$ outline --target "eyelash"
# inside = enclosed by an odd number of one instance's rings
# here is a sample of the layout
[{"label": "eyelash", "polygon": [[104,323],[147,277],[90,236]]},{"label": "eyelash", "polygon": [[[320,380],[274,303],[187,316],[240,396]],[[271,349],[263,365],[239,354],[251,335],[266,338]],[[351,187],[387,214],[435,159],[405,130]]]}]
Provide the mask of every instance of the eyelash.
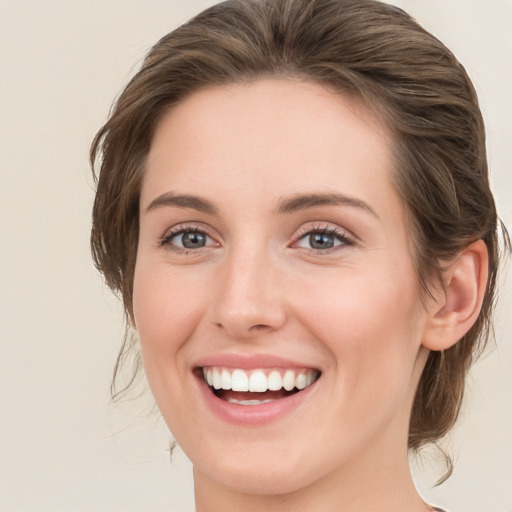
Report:
[{"label": "eyelash", "polygon": [[[315,234],[332,236],[341,243],[327,249],[301,248],[312,254],[329,254],[341,247],[347,247],[355,245],[354,239],[347,235],[347,233],[338,228],[322,225],[310,226],[301,229],[296,235],[290,246],[297,247],[299,243],[307,237]],[[178,236],[188,233],[193,233],[202,235],[214,241],[216,239],[205,229],[196,225],[186,225],[180,224],[165,233],[159,240],[158,247],[167,247],[177,254],[184,254],[197,253],[198,250],[203,249],[208,246],[195,249],[180,247],[171,243],[172,239]]]},{"label": "eyelash", "polygon": [[295,246],[307,237],[315,234],[332,236],[338,240],[341,244],[326,249],[304,248],[304,249],[312,254],[329,254],[337,250],[342,247],[349,247],[355,244],[355,240],[344,231],[334,227],[322,225],[317,225],[313,227],[309,226],[300,230],[291,246]]},{"label": "eyelash", "polygon": [[207,230],[196,225],[186,225],[180,224],[165,233],[164,236],[160,238],[158,245],[160,247],[167,247],[177,254],[188,254],[197,252],[197,249],[191,249],[183,247],[180,247],[171,243],[172,239],[180,235],[188,233],[200,234],[214,241],[214,239]]}]

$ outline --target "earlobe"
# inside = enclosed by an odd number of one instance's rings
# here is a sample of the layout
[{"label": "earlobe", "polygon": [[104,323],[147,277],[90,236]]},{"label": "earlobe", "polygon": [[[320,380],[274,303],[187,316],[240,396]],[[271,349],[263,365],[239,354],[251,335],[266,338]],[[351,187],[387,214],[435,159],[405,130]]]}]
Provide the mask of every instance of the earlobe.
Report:
[{"label": "earlobe", "polygon": [[488,276],[488,253],[486,245],[482,240],[478,240],[461,251],[443,273],[445,287],[438,295],[438,301],[431,305],[430,312],[422,343],[425,348],[436,351],[448,349],[463,337],[473,325],[479,314],[482,304],[486,288]]}]

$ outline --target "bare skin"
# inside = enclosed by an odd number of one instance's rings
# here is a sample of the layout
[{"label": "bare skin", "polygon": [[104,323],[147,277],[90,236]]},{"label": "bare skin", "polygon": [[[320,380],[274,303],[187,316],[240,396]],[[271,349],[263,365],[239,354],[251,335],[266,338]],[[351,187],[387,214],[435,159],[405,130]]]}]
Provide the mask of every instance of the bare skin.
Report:
[{"label": "bare skin", "polygon": [[[485,249],[476,244],[451,267],[446,290],[424,308],[408,244],[409,233],[403,204],[392,185],[391,139],[386,130],[361,104],[311,83],[267,78],[250,84],[204,88],[169,111],[157,128],[147,162],[142,189],[140,231],[134,286],[134,323],[139,333],[146,372],[155,398],[172,433],[193,463],[197,512],[263,511],[424,512],[431,510],[416,491],[409,470],[407,452],[408,423],[414,395],[429,349],[441,350],[456,342],[474,319],[485,278]],[[314,372],[317,378],[308,388],[294,395],[295,405],[281,408],[276,399],[265,405],[235,405],[210,390],[201,373],[213,367],[233,371],[239,360],[247,372],[295,369]],[[258,407],[270,413],[258,416],[249,407]]]}]

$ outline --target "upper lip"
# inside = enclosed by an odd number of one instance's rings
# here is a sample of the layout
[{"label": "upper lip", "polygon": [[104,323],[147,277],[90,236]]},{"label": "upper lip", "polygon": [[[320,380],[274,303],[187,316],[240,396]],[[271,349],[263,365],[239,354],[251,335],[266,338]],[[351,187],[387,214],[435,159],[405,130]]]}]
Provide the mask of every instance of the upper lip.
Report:
[{"label": "upper lip", "polygon": [[271,368],[302,369],[308,369],[319,370],[309,364],[295,361],[269,354],[260,354],[246,355],[226,353],[212,355],[206,356],[197,360],[194,365],[195,368],[212,367],[212,366],[236,368],[244,369]]}]

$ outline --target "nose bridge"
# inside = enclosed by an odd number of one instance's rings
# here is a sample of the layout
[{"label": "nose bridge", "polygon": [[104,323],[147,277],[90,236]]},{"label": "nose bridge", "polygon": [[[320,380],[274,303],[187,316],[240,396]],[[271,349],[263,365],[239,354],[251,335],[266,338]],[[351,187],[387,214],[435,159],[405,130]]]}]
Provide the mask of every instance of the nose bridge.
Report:
[{"label": "nose bridge", "polygon": [[251,337],[264,331],[274,330],[281,326],[285,319],[284,305],[280,299],[278,274],[275,262],[268,247],[264,244],[241,244],[232,248],[224,262],[224,270],[219,277],[219,283],[214,312],[214,322],[237,338],[244,338]]}]

